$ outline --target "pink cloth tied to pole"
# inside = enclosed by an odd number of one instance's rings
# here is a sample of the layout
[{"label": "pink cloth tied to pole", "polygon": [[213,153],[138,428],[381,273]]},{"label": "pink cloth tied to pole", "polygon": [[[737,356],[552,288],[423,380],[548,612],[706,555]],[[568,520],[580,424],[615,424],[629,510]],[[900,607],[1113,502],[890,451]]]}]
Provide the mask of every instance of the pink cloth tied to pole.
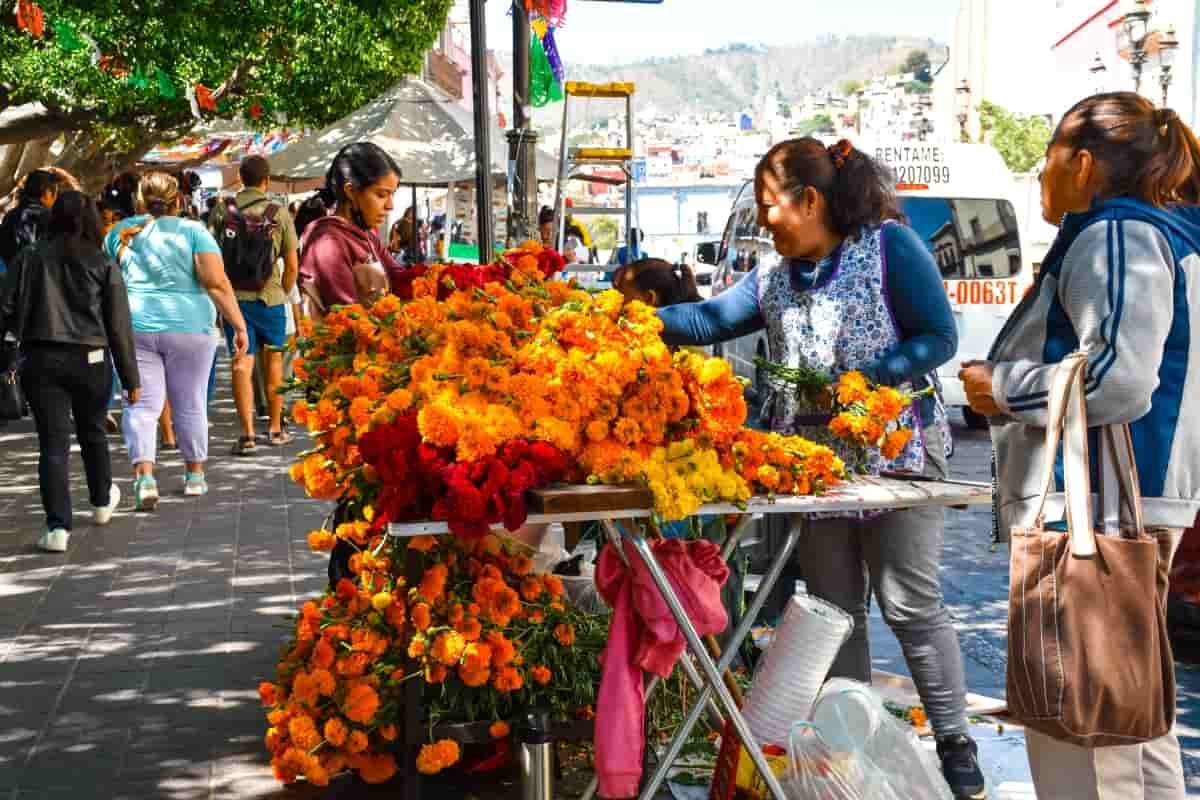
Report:
[{"label": "pink cloth tied to pole", "polygon": [[[629,541],[623,543],[629,563],[628,568],[611,543],[603,549],[596,569],[596,583],[599,593],[613,610],[608,642],[602,655],[603,667],[595,723],[595,765],[599,781],[599,794],[605,798],[637,797],[644,744],[644,671],[667,678],[687,644],[653,578]],[[730,573],[718,547],[711,542],[670,539],[649,542],[655,556],[700,636],[724,631],[729,618],[721,600],[721,588]]]}]

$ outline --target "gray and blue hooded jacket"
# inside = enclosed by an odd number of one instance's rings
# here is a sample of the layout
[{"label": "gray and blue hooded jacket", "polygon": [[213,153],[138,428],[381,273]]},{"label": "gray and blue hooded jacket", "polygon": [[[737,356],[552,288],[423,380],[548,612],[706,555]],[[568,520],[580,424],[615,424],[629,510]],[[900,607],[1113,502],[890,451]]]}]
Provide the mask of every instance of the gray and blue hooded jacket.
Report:
[{"label": "gray and blue hooded jacket", "polygon": [[[1129,422],[1136,457],[1147,525],[1190,528],[1200,508],[1200,207],[1159,208],[1128,198],[1116,198],[1083,213],[1066,215],[1036,284],[1002,329],[988,356],[994,365],[993,394],[1006,416],[993,422],[992,435],[996,453],[999,520],[1002,530],[1032,524],[1033,507],[1040,495],[1048,394],[1056,364],[1071,351],[1085,350],[1089,357],[1085,388],[1092,454],[1097,453],[1096,427]],[[1063,507],[1060,452],[1056,474],[1058,485],[1048,504],[1048,519],[1057,518]],[[1098,458],[1091,458],[1095,488]]]}]

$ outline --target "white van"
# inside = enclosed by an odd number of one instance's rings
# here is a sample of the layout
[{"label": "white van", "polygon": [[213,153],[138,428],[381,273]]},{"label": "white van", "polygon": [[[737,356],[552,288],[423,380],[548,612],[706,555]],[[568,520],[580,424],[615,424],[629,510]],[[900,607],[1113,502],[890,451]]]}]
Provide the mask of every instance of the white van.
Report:
[{"label": "white van", "polygon": [[[983,359],[1007,317],[1032,283],[1034,275],[1012,200],[1013,180],[998,153],[989,145],[909,143],[859,147],[893,168],[902,211],[929,248],[941,272],[959,332],[959,349],[955,359],[939,368],[947,405],[960,407],[969,426],[982,426],[986,422],[968,409],[961,383],[957,378],[960,360]],[[738,194],[718,248],[699,248],[698,259],[715,262],[712,290],[714,296],[734,284],[758,263],[777,258],[770,235],[758,226],[753,183],[748,181]],[[759,391],[765,388],[765,376],[754,366],[754,357],[767,354],[765,333],[759,332],[716,347],[716,353],[729,359],[738,374],[752,380]]]}]

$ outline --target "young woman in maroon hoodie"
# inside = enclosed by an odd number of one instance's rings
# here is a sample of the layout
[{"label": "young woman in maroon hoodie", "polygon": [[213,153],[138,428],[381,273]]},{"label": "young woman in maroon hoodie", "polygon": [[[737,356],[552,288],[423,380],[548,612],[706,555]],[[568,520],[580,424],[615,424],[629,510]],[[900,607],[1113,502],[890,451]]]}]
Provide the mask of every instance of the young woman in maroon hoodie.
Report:
[{"label": "young woman in maroon hoodie", "polygon": [[374,143],[360,142],[343,147],[335,157],[326,175],[326,184],[319,194],[326,206],[334,208],[334,213],[313,222],[303,235],[299,272],[302,290],[308,296],[317,318],[333,305],[344,305],[368,300],[371,293],[392,287],[404,269],[387,251],[375,232],[387,219],[394,206],[393,197],[399,186],[401,170],[389,155]]}]

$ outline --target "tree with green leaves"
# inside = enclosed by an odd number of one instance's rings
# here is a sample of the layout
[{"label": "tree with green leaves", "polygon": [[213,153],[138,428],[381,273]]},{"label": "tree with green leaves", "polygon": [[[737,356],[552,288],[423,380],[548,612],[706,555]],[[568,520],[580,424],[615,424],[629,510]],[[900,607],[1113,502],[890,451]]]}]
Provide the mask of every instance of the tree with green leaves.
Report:
[{"label": "tree with green leaves", "polygon": [[198,124],[187,91],[196,84],[209,88],[217,110],[203,113],[207,119],[245,118],[246,124],[267,129],[285,118],[291,127],[320,127],[337,120],[421,69],[423,57],[443,27],[453,0],[124,0],[39,0],[45,16],[44,37],[18,27],[8,3],[0,17],[0,197],[27,169],[51,162],[77,174],[90,185],[132,165],[155,145],[186,134]]},{"label": "tree with green leaves", "polygon": [[832,118],[827,114],[818,114],[800,121],[794,131],[794,134],[801,137],[814,135],[820,133],[834,133],[835,127]]},{"label": "tree with green leaves", "polygon": [[1050,123],[1044,116],[1029,117],[1018,115],[1000,106],[984,100],[980,105],[980,119],[985,141],[997,150],[1010,170],[1015,173],[1026,173],[1031,171],[1044,156],[1052,134]]},{"label": "tree with green leaves", "polygon": [[899,69],[901,73],[912,73],[916,81],[927,84],[932,83],[932,66],[927,50],[912,50]]}]

